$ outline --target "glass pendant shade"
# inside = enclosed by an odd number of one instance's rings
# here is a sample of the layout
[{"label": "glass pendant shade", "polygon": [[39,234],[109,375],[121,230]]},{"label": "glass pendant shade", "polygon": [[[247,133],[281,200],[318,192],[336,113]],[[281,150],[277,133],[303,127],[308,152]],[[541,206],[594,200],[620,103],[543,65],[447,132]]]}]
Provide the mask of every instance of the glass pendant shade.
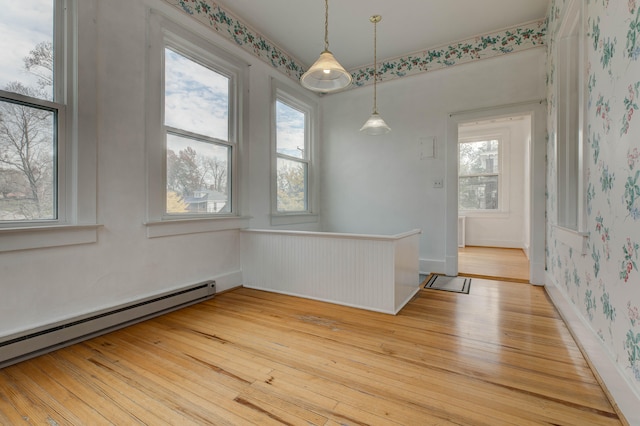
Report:
[{"label": "glass pendant shade", "polygon": [[300,81],[303,86],[308,89],[319,92],[330,92],[342,89],[351,84],[352,80],[351,74],[346,71],[338,62],[330,51],[326,50],[321,53],[319,58],[302,76]]},{"label": "glass pendant shade", "polygon": [[380,135],[388,133],[391,129],[377,112],[374,112],[365,123],[359,131],[363,132],[368,135]]},{"label": "glass pendant shade", "polygon": [[301,76],[300,81],[302,86],[310,90],[318,92],[325,93],[336,91],[345,88],[351,84],[352,80],[351,74],[344,69],[329,50],[328,31],[328,0],[325,0],[325,34],[324,39],[325,47],[318,60]]}]

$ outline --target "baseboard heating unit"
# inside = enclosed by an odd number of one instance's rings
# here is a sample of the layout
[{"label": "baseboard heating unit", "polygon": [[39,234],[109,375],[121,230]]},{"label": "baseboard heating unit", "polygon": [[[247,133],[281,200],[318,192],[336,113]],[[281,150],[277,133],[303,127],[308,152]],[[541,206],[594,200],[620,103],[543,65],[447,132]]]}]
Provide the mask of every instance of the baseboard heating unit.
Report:
[{"label": "baseboard heating unit", "polygon": [[198,284],[150,297],[71,319],[20,333],[0,338],[0,368],[91,338],[172,311],[212,298],[215,294],[215,281],[206,281]]}]

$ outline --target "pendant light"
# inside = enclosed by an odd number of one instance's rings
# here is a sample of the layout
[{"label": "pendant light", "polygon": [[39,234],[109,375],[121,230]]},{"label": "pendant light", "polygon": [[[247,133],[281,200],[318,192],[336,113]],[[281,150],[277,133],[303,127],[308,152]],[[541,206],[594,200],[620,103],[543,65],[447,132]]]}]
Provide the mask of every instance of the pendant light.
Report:
[{"label": "pendant light", "polygon": [[377,108],[377,81],[378,77],[377,66],[377,24],[382,19],[380,15],[374,15],[370,17],[370,21],[374,24],[374,90],[373,113],[365,123],[360,130],[361,131],[369,135],[380,135],[388,133],[391,129],[389,127],[378,113]]},{"label": "pendant light", "polygon": [[304,87],[313,91],[325,93],[340,90],[350,85],[352,81],[351,74],[344,69],[329,50],[328,35],[328,0],[325,0],[325,47],[319,58],[301,77],[300,82]]}]

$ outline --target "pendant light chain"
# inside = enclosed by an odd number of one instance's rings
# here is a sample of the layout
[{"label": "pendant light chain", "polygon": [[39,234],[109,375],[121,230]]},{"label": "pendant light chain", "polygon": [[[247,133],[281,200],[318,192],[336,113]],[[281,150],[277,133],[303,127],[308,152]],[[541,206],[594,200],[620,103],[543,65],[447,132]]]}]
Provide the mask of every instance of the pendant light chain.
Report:
[{"label": "pendant light chain", "polygon": [[373,112],[377,114],[377,81],[378,77],[377,68],[377,20],[373,20],[374,26],[374,108]]},{"label": "pendant light chain", "polygon": [[328,0],[325,0],[325,49],[323,50],[327,51],[329,50],[328,31]]},{"label": "pendant light chain", "polygon": [[360,130],[366,134],[375,136],[376,135],[380,135],[388,133],[391,129],[389,127],[378,113],[377,108],[377,86],[378,74],[377,51],[377,23],[381,21],[382,17],[379,15],[374,15],[369,18],[370,22],[374,24],[374,48],[373,81],[373,89],[374,93],[373,100],[373,111],[371,115]]},{"label": "pendant light chain", "polygon": [[300,82],[302,86],[315,92],[324,93],[332,92],[346,88],[352,83],[352,75],[340,64],[329,50],[328,25],[328,18],[329,14],[328,5],[328,0],[325,0],[324,45],[324,49],[320,54],[320,56],[306,72],[304,72],[300,78]]}]

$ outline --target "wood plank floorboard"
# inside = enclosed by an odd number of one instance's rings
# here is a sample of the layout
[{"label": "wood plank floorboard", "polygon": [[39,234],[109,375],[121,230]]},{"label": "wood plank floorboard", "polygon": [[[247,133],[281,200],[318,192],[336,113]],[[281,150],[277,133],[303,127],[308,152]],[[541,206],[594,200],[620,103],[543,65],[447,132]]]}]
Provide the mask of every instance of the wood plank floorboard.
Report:
[{"label": "wood plank floorboard", "polygon": [[458,249],[458,267],[460,275],[483,278],[494,279],[501,279],[509,281],[529,283],[529,261],[522,249],[488,247],[466,246]]},{"label": "wood plank floorboard", "polygon": [[545,425],[621,425],[625,420],[619,418],[542,287],[517,283],[473,278],[469,295],[424,289],[396,316],[243,288],[219,295],[214,299],[23,362],[0,370],[0,424],[91,425],[111,424],[186,425]]}]

